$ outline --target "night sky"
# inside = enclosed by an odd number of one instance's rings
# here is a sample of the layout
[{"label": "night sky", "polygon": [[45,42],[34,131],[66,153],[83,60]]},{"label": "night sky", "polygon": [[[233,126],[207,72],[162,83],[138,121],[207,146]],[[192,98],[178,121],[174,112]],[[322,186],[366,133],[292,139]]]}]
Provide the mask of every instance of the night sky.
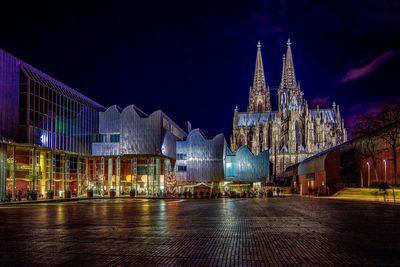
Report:
[{"label": "night sky", "polygon": [[[400,76],[400,1],[395,0],[377,1],[366,0],[352,1],[291,1],[287,0],[273,1],[100,1],[62,2],[63,1],[2,1],[0,11],[0,47],[107,107],[116,104],[123,108],[133,103],[149,114],[159,108],[179,124],[187,120],[191,121],[194,128],[202,128],[209,136],[223,132],[228,140],[231,131],[233,111],[236,104],[242,112],[247,108],[249,87],[252,83],[256,53],[256,42],[261,40],[264,65],[268,85],[276,87],[280,82],[282,55],[286,50],[287,37],[291,37],[296,74],[310,106],[331,106],[333,101],[339,104],[347,126],[351,125],[358,115],[374,111],[385,102],[399,96]],[[274,110],[276,107],[276,91],[270,91]]]}]

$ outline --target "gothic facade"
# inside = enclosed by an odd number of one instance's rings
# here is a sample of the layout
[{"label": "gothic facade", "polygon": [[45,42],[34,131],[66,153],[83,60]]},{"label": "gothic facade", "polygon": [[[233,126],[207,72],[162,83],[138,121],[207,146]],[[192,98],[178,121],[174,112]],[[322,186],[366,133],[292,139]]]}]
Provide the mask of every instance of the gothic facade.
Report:
[{"label": "gothic facade", "polygon": [[255,156],[263,151],[269,150],[271,162],[273,166],[273,173],[280,176],[286,167],[324,150],[346,141],[347,137],[344,122],[341,118],[339,106],[334,101],[331,107],[310,109],[305,98],[299,83],[296,79],[291,48],[290,38],[287,43],[287,50],[283,58],[282,75],[279,87],[277,91],[278,103],[277,110],[272,110],[270,100],[270,88],[266,83],[261,52],[261,44],[258,43],[253,85],[250,89],[248,106],[246,112],[240,112],[237,106],[234,111],[233,124],[233,131],[231,137],[231,150],[236,151],[241,145],[248,145]]}]

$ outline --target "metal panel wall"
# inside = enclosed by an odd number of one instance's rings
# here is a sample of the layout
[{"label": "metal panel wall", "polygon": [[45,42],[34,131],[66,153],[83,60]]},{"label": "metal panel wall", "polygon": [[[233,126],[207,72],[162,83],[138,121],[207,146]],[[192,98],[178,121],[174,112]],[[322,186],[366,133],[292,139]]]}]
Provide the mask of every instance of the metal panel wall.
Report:
[{"label": "metal panel wall", "polygon": [[126,154],[143,155],[147,154],[152,155],[161,155],[161,128],[162,124],[161,117],[161,111],[156,111],[147,117],[140,117],[135,110],[133,105],[124,108],[121,114],[121,131],[120,144],[121,142],[120,150],[121,154]]},{"label": "metal panel wall", "polygon": [[[110,107],[104,112],[99,112],[99,134],[119,134],[121,126],[120,119],[121,115],[116,105]],[[99,156],[115,156],[120,155],[120,142],[110,143],[112,142],[106,143],[101,142],[99,143],[92,143],[92,155]]]},{"label": "metal panel wall", "polygon": [[120,113],[117,106],[115,105],[110,107],[104,112],[100,112],[99,115],[99,133],[119,133],[120,131]]},{"label": "metal panel wall", "polygon": [[[177,180],[196,181],[194,182],[207,181],[205,182],[214,181],[224,181],[224,150],[225,140],[223,134],[219,134],[210,140],[206,140],[202,134],[201,134],[199,129],[195,129],[189,133],[186,141],[178,141],[177,150],[177,155],[183,154],[185,159],[181,159],[177,158],[176,169],[177,170],[176,174]],[[186,172],[179,172],[179,166],[186,166]]]}]

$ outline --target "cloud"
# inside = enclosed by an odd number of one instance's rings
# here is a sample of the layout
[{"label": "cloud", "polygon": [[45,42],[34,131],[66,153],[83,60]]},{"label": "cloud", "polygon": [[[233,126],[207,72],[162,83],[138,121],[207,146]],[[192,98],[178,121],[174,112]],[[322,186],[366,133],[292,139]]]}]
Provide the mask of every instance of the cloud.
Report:
[{"label": "cloud", "polygon": [[328,96],[315,96],[310,102],[310,107],[315,108],[318,104],[321,107],[325,107],[329,105],[330,99],[330,97]]},{"label": "cloud", "polygon": [[341,80],[342,84],[361,79],[373,73],[383,65],[389,60],[395,57],[399,56],[400,53],[397,51],[388,51],[377,57],[372,61],[368,64],[360,68],[358,68],[350,69]]}]

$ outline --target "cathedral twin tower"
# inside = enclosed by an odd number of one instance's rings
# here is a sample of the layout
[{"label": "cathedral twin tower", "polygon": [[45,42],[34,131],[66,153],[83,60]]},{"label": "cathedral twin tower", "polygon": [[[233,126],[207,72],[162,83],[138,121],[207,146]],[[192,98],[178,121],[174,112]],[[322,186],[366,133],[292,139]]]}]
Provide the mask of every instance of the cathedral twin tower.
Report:
[{"label": "cathedral twin tower", "polygon": [[233,132],[231,138],[231,150],[236,151],[241,145],[248,145],[252,152],[256,155],[265,150],[269,150],[274,174],[281,175],[287,166],[294,164],[319,152],[346,141],[347,138],[343,120],[341,119],[339,106],[333,102],[332,107],[322,109],[318,107],[314,109],[309,109],[307,102],[303,97],[303,93],[300,87],[300,83],[296,79],[291,48],[290,38],[287,43],[287,51],[283,57],[282,76],[277,93],[278,101],[278,110],[271,110],[270,91],[266,83],[262,59],[260,41],[257,45],[257,52],[253,85],[250,89],[247,112],[239,112],[238,107],[234,109],[233,126]]}]

